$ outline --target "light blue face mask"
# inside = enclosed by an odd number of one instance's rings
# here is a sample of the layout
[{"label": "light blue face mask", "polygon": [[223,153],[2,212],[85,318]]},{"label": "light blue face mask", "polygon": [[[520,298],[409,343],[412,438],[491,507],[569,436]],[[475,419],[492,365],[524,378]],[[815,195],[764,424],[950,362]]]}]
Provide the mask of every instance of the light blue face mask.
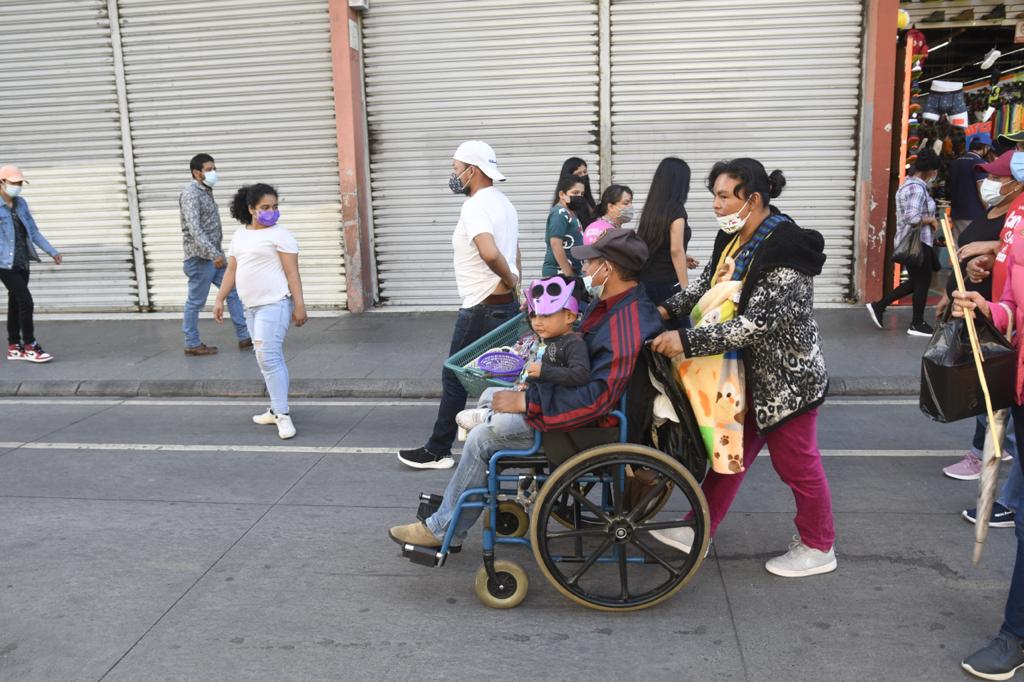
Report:
[{"label": "light blue face mask", "polygon": [[217,170],[212,170],[204,173],[204,178],[203,182],[208,186],[212,188],[217,184],[218,180]]},{"label": "light blue face mask", "polygon": [[1020,152],[1018,151],[1013,154],[1010,165],[1012,177],[1019,182],[1024,182],[1024,152]]},{"label": "light blue face mask", "polygon": [[[583,283],[590,296],[595,299],[600,299],[608,279],[603,283],[596,286],[593,282],[594,275],[585,275],[583,278]],[[607,261],[606,263],[603,265],[607,265]]]},{"label": "light blue face mask", "polygon": [[23,187],[17,185],[5,184],[4,189],[7,195],[13,198],[17,197],[21,194]]}]

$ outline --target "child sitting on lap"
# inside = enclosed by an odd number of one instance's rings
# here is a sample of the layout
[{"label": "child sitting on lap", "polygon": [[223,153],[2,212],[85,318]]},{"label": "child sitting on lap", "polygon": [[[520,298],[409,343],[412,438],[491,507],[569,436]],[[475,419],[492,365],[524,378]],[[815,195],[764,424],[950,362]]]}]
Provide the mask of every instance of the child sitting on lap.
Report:
[{"label": "child sitting on lap", "polygon": [[[576,283],[558,275],[547,279],[534,280],[528,290],[527,303],[532,328],[539,338],[535,360],[526,364],[515,389],[524,391],[526,382],[548,382],[569,387],[585,385],[588,381],[590,373],[589,351],[582,337],[571,329],[579,314],[579,301],[574,294]],[[491,400],[495,392],[509,389],[491,387],[484,391],[479,400],[477,408],[463,410],[455,417],[460,430],[468,431],[486,422],[497,435],[506,436],[533,433],[522,414],[498,413],[491,411]]]}]

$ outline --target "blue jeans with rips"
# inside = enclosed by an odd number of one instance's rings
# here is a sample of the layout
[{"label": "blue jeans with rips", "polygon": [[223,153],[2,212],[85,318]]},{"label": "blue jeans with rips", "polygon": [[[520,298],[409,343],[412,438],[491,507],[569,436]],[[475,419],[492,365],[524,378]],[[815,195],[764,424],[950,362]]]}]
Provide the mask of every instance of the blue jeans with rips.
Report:
[{"label": "blue jeans with rips", "polygon": [[266,385],[271,401],[271,408],[275,414],[285,414],[289,413],[288,395],[290,378],[283,351],[283,344],[289,327],[294,306],[291,298],[287,297],[278,302],[246,309],[246,320],[254,345],[254,352]]},{"label": "blue jeans with rips", "polygon": [[[226,268],[217,268],[212,261],[197,257],[185,259],[182,269],[188,278],[188,293],[184,309],[183,328],[185,339],[185,347],[190,348],[199,346],[201,342],[198,327],[199,314],[206,305],[211,285],[221,287]],[[226,298],[226,305],[238,339],[243,340],[251,338],[246,326],[244,309],[236,291],[232,290]]]}]

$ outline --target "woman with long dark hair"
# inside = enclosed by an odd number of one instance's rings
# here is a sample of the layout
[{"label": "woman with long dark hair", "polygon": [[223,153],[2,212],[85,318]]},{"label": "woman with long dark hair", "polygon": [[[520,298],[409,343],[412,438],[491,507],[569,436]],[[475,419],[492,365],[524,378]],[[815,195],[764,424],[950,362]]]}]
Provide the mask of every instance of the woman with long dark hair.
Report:
[{"label": "woman with long dark hair", "polygon": [[[596,203],[592,191],[587,162],[578,157],[570,157],[564,161],[559,174],[559,178],[569,175],[577,177],[584,186],[583,194],[587,208],[579,214],[581,227],[585,228],[595,217]],[[557,189],[551,204],[557,203],[558,199]]]},{"label": "woman with long dark hair", "polygon": [[556,189],[555,201],[550,209],[546,225],[545,241],[546,251],[541,273],[546,278],[561,274],[571,279],[579,275],[580,262],[571,256],[571,249],[575,246],[583,243],[581,225],[579,215],[587,210],[584,194],[584,185],[576,175],[564,175],[560,179]]},{"label": "woman with long dark hair", "polygon": [[637,229],[638,234],[648,246],[649,258],[641,275],[641,280],[651,301],[659,304],[689,285],[687,249],[692,233],[687,221],[686,203],[690,185],[691,173],[687,162],[674,157],[666,157],[660,163],[656,170],[647,195]]},{"label": "woman with long dark hair", "polygon": [[[743,430],[743,470],[729,474],[709,472],[702,485],[709,509],[712,536],[724,518],[750,466],[765,445],[769,448],[773,468],[791,489],[796,503],[796,535],[787,553],[767,561],[766,570],[782,577],[801,577],[835,571],[834,530],[830,491],[817,444],[817,408],[824,402],[828,378],[817,325],[813,316],[813,277],[819,274],[825,261],[823,238],[819,233],[801,228],[769,202],[780,195],[786,181],[780,170],[768,174],[761,163],[747,157],[714,164],[706,184],[714,196],[714,209],[720,228],[711,258],[697,281],[665,302],[661,311],[664,318],[685,317],[722,276],[743,283],[735,317],[723,322],[663,333],[652,342],[652,349],[669,357],[702,357],[740,350],[748,393],[734,404],[746,406]],[[658,541],[689,553],[695,536],[692,527],[651,532]]]}]

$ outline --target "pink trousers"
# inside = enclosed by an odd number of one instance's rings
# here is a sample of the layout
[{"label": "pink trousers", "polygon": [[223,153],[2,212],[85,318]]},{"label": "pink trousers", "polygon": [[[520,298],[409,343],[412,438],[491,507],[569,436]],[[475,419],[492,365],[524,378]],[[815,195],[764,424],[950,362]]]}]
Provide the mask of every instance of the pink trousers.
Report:
[{"label": "pink trousers", "polygon": [[[796,505],[795,524],[804,545],[826,552],[834,545],[835,535],[830,492],[817,443],[816,423],[818,411],[814,409],[763,435],[758,433],[753,414],[749,411],[744,428],[744,466],[748,471],[761,450],[767,444],[772,465],[779,476],[792,490]],[[727,513],[743,481],[745,473],[725,475],[710,471],[701,485],[709,507],[712,537]]]}]

